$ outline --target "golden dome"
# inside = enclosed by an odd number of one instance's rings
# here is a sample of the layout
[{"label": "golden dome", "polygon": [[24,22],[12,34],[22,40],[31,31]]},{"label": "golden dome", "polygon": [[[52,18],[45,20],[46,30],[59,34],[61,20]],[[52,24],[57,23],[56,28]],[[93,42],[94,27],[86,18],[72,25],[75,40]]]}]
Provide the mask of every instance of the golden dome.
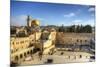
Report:
[{"label": "golden dome", "polygon": [[39,26],[40,24],[39,20],[32,20],[31,24],[34,25]]}]

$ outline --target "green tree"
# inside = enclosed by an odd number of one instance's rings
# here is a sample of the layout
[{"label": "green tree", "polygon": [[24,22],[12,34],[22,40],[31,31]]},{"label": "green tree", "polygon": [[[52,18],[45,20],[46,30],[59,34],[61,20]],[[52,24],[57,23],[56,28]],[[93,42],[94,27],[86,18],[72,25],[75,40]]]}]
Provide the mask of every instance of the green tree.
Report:
[{"label": "green tree", "polygon": [[87,25],[83,27],[84,32],[87,33],[92,33],[92,27],[89,25]]}]

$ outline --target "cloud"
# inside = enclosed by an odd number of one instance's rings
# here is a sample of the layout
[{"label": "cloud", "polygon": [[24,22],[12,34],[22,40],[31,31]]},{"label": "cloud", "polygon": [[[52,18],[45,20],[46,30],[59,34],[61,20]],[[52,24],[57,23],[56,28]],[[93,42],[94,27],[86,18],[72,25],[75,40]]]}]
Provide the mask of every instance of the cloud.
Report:
[{"label": "cloud", "polygon": [[74,20],[70,23],[77,25],[80,25],[82,21],[83,20],[76,19],[78,20]]},{"label": "cloud", "polygon": [[94,19],[90,19],[86,21],[85,20],[84,25],[90,24],[88,25],[95,26],[95,20]]},{"label": "cloud", "polygon": [[27,19],[27,15],[21,15],[17,17],[21,20],[26,20]]},{"label": "cloud", "polygon": [[88,12],[92,12],[91,15],[93,17],[95,17],[95,13],[93,12],[95,12],[95,8],[94,7],[90,7],[88,10]]},{"label": "cloud", "polygon": [[43,18],[37,17],[39,18],[35,18],[41,21],[42,21],[46,20]]},{"label": "cloud", "polygon": [[56,24],[58,25],[57,26],[65,25],[66,27],[67,23],[65,22],[60,22]]},{"label": "cloud", "polygon": [[59,22],[56,24],[53,25],[61,26],[63,24],[65,26],[78,25],[89,25],[94,26],[95,24],[95,20],[94,19],[84,20],[86,21],[79,19],[75,19],[77,20],[67,21],[63,21]]},{"label": "cloud", "polygon": [[12,17],[11,18],[10,22],[11,26],[19,26],[19,25],[16,19]]},{"label": "cloud", "polygon": [[75,15],[75,13],[68,13],[70,14],[65,14],[64,17],[74,17]]},{"label": "cloud", "polygon": [[77,23],[78,22],[82,22],[82,20],[74,20],[73,22]]},{"label": "cloud", "polygon": [[94,12],[96,10],[94,9],[96,8],[92,7],[87,10],[90,12]]},{"label": "cloud", "polygon": [[20,26],[22,25],[26,25],[26,21],[27,17],[26,15],[18,15],[20,16],[11,17],[11,25]]},{"label": "cloud", "polygon": [[94,19],[90,19],[85,21],[81,20],[75,20],[70,23],[72,24],[79,25],[83,24],[81,25],[89,25],[94,26],[95,24],[95,20]]},{"label": "cloud", "polygon": [[91,14],[92,17],[96,17],[95,16],[94,12],[93,14]]},{"label": "cloud", "polygon": [[56,25],[61,26],[63,23],[64,26],[77,25],[81,25],[82,20],[75,20],[71,21],[66,21],[60,22]]}]

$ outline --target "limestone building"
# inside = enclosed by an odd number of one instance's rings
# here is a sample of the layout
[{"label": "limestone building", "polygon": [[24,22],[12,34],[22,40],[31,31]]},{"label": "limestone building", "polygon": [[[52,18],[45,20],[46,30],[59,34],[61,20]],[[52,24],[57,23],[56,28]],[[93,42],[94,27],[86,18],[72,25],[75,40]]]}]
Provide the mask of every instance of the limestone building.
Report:
[{"label": "limestone building", "polygon": [[19,63],[24,60],[25,60],[26,57],[33,54],[35,52],[33,51],[39,49],[40,52],[42,52],[42,54],[46,54],[50,53],[50,52],[52,49],[52,53],[55,47],[56,33],[57,32],[53,29],[50,29],[50,30],[46,32],[46,31],[45,29],[42,33],[40,28],[40,24],[39,20],[33,19],[29,16],[27,18],[27,25],[26,27],[22,26],[24,27],[18,27],[17,26],[16,31],[14,35],[16,36],[13,36],[11,35],[10,43],[11,47],[11,62]]}]

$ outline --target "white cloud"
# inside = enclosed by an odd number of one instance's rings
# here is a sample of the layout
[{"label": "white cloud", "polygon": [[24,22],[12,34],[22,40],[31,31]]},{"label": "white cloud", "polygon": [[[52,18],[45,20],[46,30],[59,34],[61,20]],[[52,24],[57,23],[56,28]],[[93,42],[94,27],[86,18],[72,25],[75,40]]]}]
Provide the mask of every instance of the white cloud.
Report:
[{"label": "white cloud", "polygon": [[81,20],[77,19],[79,20],[74,20],[73,19],[72,24],[79,25],[81,24],[82,20]]},{"label": "white cloud", "polygon": [[75,16],[75,13],[68,13],[70,14],[65,14],[64,17],[71,17]]},{"label": "white cloud", "polygon": [[65,22],[60,22],[56,24],[58,25],[57,26],[65,25],[66,27],[67,23]]},{"label": "white cloud", "polygon": [[75,25],[81,25],[82,20],[74,20],[73,21],[69,21],[59,22],[58,25],[59,26],[63,25],[62,24],[66,26]]},{"label": "white cloud", "polygon": [[26,25],[26,21],[27,17],[26,15],[19,15],[21,16],[11,17],[11,25],[18,25],[16,26]]},{"label": "white cloud", "polygon": [[94,26],[95,24],[95,23],[94,19],[90,19],[86,21],[80,20],[75,20],[70,23],[72,24],[79,25],[83,24],[81,25],[89,25]]},{"label": "white cloud", "polygon": [[43,18],[35,18],[41,21],[46,20]]},{"label": "white cloud", "polygon": [[80,24],[85,25],[89,25],[94,26],[95,24],[95,20],[94,19],[90,19],[85,21],[84,20],[76,19],[77,20],[69,21],[63,21],[58,23],[57,26],[61,26],[63,23],[64,26],[77,25],[82,25]]},{"label": "white cloud", "polygon": [[27,19],[27,15],[21,15],[17,17],[21,20],[26,20]]},{"label": "white cloud", "polygon": [[93,14],[91,14],[92,17],[96,17],[95,16],[94,12]]},{"label": "white cloud", "polygon": [[82,20],[74,20],[73,22],[77,23],[78,22],[82,22]]},{"label": "white cloud", "polygon": [[96,8],[92,7],[87,10],[90,12],[92,12],[96,10],[94,9]]},{"label": "white cloud", "polygon": [[19,24],[18,24],[16,19],[12,17],[11,18],[10,22],[12,23],[9,23],[13,26],[19,26]]},{"label": "white cloud", "polygon": [[90,24],[88,25],[95,26],[95,20],[93,19],[91,19],[86,21],[85,20],[84,25]]}]

